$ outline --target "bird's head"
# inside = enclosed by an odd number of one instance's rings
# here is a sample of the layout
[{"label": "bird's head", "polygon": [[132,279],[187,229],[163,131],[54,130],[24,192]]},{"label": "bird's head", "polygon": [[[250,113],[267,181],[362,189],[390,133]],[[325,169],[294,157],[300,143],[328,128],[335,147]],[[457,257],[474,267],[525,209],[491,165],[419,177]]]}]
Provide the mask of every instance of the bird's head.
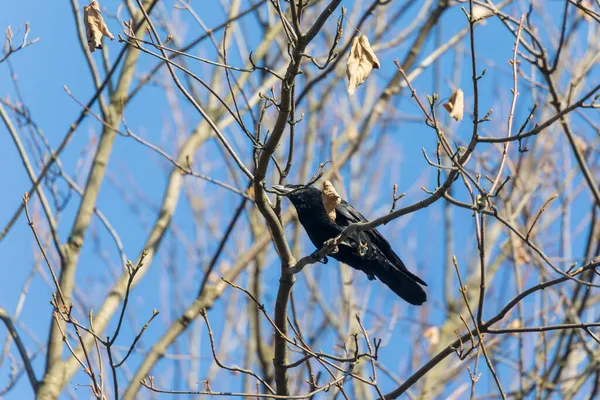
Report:
[{"label": "bird's head", "polygon": [[313,211],[323,207],[321,197],[321,191],[313,186],[297,185],[287,184],[285,185],[274,185],[273,189],[279,193],[279,194],[288,198],[299,212],[303,210],[312,209]]}]

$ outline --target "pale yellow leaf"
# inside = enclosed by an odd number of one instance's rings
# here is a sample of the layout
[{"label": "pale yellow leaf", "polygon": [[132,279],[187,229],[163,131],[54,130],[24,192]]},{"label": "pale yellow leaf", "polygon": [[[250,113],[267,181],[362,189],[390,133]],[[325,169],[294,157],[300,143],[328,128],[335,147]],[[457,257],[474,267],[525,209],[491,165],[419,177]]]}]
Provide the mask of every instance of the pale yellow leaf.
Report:
[{"label": "pale yellow leaf", "polygon": [[380,68],[379,60],[371,48],[368,38],[362,34],[353,39],[347,66],[347,75],[349,80],[348,85],[348,93],[352,96],[358,86],[362,85],[369,75],[373,68],[378,69]]},{"label": "pale yellow leaf", "polygon": [[585,22],[589,22],[593,21],[593,17],[591,16],[589,12],[584,11],[583,9],[589,10],[592,12],[593,8],[592,1],[590,0],[579,0],[578,3],[578,7],[576,7],[576,13],[581,16],[587,21]]},{"label": "pale yellow leaf", "polygon": [[463,91],[459,88],[454,91],[450,97],[447,103],[443,104],[444,108],[448,111],[451,117],[458,121],[462,121],[464,110],[464,95]]},{"label": "pale yellow leaf", "polygon": [[114,40],[114,37],[108,28],[101,14],[97,0],[92,0],[89,5],[84,7],[84,24],[86,31],[86,36],[90,52],[94,52],[97,49],[102,49],[102,35]]},{"label": "pale yellow leaf", "polygon": [[471,16],[472,19],[476,21],[480,21],[481,26],[487,22],[484,20],[494,14],[493,11],[486,7],[474,4]]},{"label": "pale yellow leaf", "polygon": [[251,184],[246,191],[246,193],[250,199],[254,200],[255,198],[255,193],[254,188]]},{"label": "pale yellow leaf", "polygon": [[574,143],[577,148],[580,152],[584,153],[588,150],[589,146],[585,139],[577,135],[574,135],[573,138]]},{"label": "pale yellow leaf", "polygon": [[440,339],[440,331],[439,327],[435,326],[431,326],[423,332],[423,335],[429,344],[429,348],[432,349],[439,343]]},{"label": "pale yellow leaf", "polygon": [[[508,326],[509,329],[519,329],[522,327],[519,319],[515,319],[511,321]],[[513,335],[517,335],[517,333],[512,333]]]},{"label": "pale yellow leaf", "polygon": [[544,174],[549,176],[552,175],[553,172],[555,168],[556,167],[554,162],[552,160],[548,159],[543,163],[543,164],[541,169]]},{"label": "pale yellow leaf", "polygon": [[516,255],[516,259],[515,261],[517,265],[527,264],[531,262],[530,258],[524,246],[517,244]]},{"label": "pale yellow leaf", "polygon": [[322,197],[322,201],[326,212],[331,221],[335,222],[336,217],[336,213],[335,209],[337,205],[341,202],[341,198],[332,184],[329,180],[325,180],[323,184]]}]

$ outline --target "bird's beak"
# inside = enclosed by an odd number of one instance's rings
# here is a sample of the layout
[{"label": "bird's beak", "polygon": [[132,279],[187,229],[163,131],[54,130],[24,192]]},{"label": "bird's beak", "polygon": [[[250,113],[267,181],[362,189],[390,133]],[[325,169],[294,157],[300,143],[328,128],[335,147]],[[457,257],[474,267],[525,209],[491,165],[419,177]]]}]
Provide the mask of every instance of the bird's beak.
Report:
[{"label": "bird's beak", "polygon": [[286,195],[292,191],[293,189],[285,187],[286,186],[280,185],[273,185],[272,188],[276,191],[285,196]]}]

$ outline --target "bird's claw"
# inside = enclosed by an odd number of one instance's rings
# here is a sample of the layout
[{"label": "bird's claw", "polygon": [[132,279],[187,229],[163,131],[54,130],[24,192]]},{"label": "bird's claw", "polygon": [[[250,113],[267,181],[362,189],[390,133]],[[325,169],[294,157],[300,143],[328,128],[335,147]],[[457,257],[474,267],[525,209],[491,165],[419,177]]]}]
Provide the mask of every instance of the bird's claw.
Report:
[{"label": "bird's claw", "polygon": [[323,246],[322,249],[326,249],[328,254],[334,254],[339,252],[339,247],[336,245],[335,238],[333,238],[326,241]]},{"label": "bird's claw", "polygon": [[323,264],[327,264],[328,262],[328,257],[326,256],[324,257],[320,260],[318,261],[321,262]]},{"label": "bird's claw", "polygon": [[368,247],[368,243],[363,243],[361,240],[359,243],[358,250],[358,254],[362,257],[364,257],[366,255]]}]

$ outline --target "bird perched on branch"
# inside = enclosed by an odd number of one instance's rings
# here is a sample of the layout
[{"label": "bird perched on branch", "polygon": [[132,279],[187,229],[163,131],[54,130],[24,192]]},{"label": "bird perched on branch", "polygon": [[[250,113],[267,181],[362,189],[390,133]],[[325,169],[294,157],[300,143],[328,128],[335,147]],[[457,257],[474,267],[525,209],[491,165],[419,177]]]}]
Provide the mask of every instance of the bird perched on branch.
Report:
[{"label": "bird perched on branch", "polygon": [[[339,244],[338,249],[329,255],[337,260],[365,273],[371,281],[377,278],[385,284],[404,300],[413,305],[422,305],[426,300],[426,294],[421,285],[428,286],[425,282],[409,271],[399,257],[392,249],[388,241],[375,229],[353,232]],[[311,186],[297,185],[277,185],[272,188],[288,198],[297,210],[299,220],[314,245],[321,250],[327,241],[340,235],[347,226],[356,223],[368,222],[365,217],[346,201],[339,198],[330,183],[326,183],[323,191]]]}]

